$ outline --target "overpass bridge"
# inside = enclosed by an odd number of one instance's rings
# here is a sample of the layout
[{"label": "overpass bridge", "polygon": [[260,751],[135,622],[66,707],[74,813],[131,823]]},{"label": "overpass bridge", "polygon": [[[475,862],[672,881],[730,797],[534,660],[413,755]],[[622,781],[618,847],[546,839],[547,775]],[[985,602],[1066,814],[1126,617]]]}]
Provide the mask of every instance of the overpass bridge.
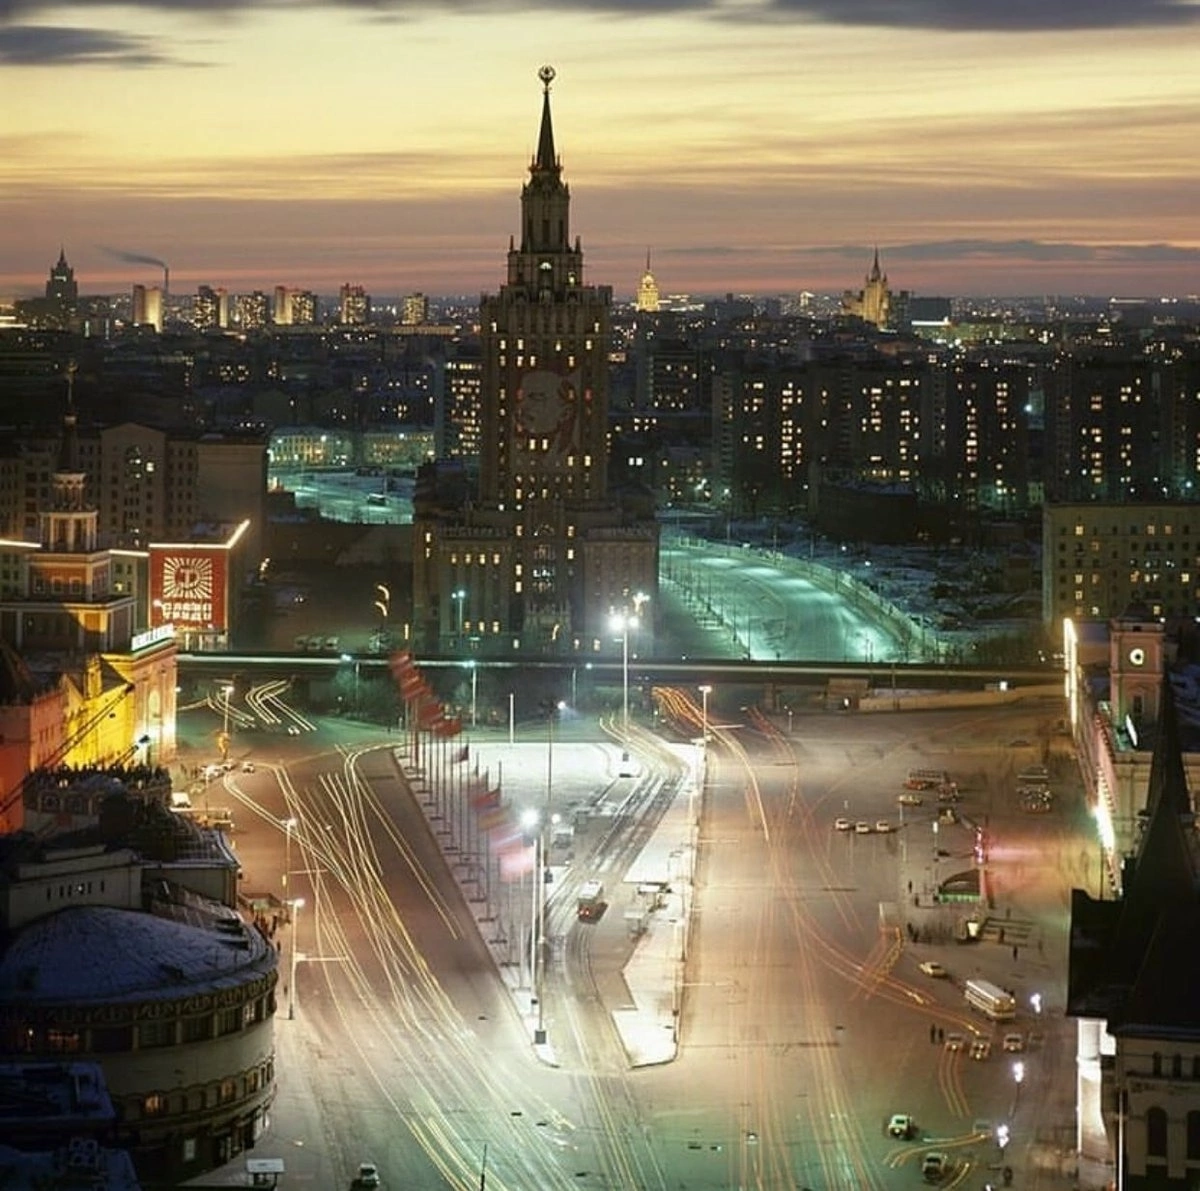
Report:
[{"label": "overpass bridge", "polygon": [[[629,682],[644,685],[697,685],[708,682],[746,686],[821,687],[833,684],[865,683],[868,688],[884,687],[933,690],[984,690],[1006,684],[1008,689],[1053,684],[1061,678],[1061,669],[1051,664],[1034,667],[1009,667],[925,662],[790,660],[639,658],[628,661]],[[338,671],[354,666],[363,677],[383,676],[387,672],[388,658],[377,654],[241,653],[179,653],[179,676],[198,681],[226,680],[237,675],[256,680],[287,679],[330,680]],[[473,667],[483,673],[521,673],[555,676],[572,685],[585,673],[591,683],[622,684],[625,670],[623,660],[522,656],[499,658],[491,656],[428,655],[413,659],[434,680],[439,673],[457,673]]]}]

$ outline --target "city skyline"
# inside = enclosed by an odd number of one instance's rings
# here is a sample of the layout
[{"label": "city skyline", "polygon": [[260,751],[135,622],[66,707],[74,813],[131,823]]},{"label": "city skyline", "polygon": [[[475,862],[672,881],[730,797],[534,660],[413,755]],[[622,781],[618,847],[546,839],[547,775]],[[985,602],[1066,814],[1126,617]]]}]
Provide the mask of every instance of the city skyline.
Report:
[{"label": "city skyline", "polygon": [[24,102],[8,106],[0,171],[0,298],[38,293],[62,245],[86,294],[160,283],[162,270],[129,258],[167,261],[175,293],[210,284],[241,291],[281,284],[329,292],[347,281],[378,293],[466,294],[497,290],[535,128],[541,63],[554,63],[557,148],[573,190],[573,228],[588,255],[586,281],[632,295],[649,251],[663,293],[839,291],[859,287],[877,244],[892,286],[922,293],[1189,295],[1200,291],[1190,134],[1200,110],[1187,33],[1200,19],[1200,6],[1161,0],[1116,5],[1072,0],[1053,7],[992,2],[779,0],[503,5],[478,2],[447,13],[397,0],[339,6],[158,2],[112,5],[14,0],[0,9],[0,62]]}]

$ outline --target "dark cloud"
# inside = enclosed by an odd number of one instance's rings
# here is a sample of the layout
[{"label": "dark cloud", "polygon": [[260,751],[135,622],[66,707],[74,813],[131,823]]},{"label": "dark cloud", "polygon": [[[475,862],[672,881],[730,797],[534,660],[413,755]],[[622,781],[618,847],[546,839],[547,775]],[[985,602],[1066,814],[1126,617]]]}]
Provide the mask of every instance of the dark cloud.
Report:
[{"label": "dark cloud", "polygon": [[[628,14],[650,16],[673,12],[717,12],[723,0],[521,0],[515,5],[512,0],[114,0],[85,0],[0,0],[0,23],[48,10],[110,8],[117,6],[133,9],[221,17],[255,8],[266,9],[327,8],[341,11],[353,10],[382,17],[425,14],[510,13],[515,9]],[[774,0],[763,0],[768,6]]]},{"label": "dark cloud", "polygon": [[823,23],[931,30],[1012,32],[1178,26],[1200,23],[1200,8],[1186,0],[767,0],[766,11],[779,18],[805,18]]},{"label": "dark cloud", "polygon": [[[1200,249],[1157,242],[1141,244],[1083,244],[1072,242],[1053,242],[1028,239],[1004,240],[953,239],[880,246],[881,259],[887,261],[964,261],[988,259],[1005,259],[1062,263],[1142,264],[1200,263]],[[862,244],[849,245],[833,245],[800,250],[803,255],[825,255],[853,260],[862,258],[867,250]]]},{"label": "dark cloud", "polygon": [[154,50],[151,39],[90,29],[29,25],[0,26],[0,64],[11,66],[40,66],[62,64],[112,64],[126,66],[151,66],[163,64],[167,60]]},{"label": "dark cloud", "polygon": [[[515,9],[654,15],[673,12],[695,12],[741,21],[760,19],[821,22],[826,24],[931,30],[1011,32],[1183,26],[1200,22],[1200,8],[1189,0],[757,0],[756,4],[732,3],[728,0],[516,0],[423,0],[123,0],[124,8],[221,16],[253,8],[331,7],[343,11],[353,9],[383,18],[430,13],[511,12]],[[112,0],[0,0],[0,23],[52,8],[112,8]]]}]

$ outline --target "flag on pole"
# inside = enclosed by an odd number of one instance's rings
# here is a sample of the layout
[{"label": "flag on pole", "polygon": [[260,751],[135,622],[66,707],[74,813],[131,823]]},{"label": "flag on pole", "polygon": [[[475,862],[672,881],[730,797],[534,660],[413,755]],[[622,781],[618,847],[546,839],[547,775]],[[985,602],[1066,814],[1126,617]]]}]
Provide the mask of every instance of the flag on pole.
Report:
[{"label": "flag on pole", "polygon": [[430,689],[422,676],[414,669],[406,674],[400,679],[399,684],[401,695],[405,702],[412,702],[423,694],[430,693]]},{"label": "flag on pole", "polygon": [[435,698],[425,695],[419,699],[416,706],[417,724],[422,730],[434,730],[444,717],[443,705]]},{"label": "flag on pole", "polygon": [[533,872],[536,864],[536,846],[523,844],[499,851],[499,864],[501,879],[511,882],[518,880],[527,873]]},{"label": "flag on pole", "polygon": [[474,794],[471,800],[472,806],[481,811],[501,806],[501,796],[499,788],[490,791],[485,788]]}]

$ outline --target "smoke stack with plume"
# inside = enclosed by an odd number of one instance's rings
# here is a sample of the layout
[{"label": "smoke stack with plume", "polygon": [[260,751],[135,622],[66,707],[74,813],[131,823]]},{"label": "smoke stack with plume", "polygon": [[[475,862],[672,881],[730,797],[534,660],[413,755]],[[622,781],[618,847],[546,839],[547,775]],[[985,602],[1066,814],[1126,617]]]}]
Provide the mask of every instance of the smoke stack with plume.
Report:
[{"label": "smoke stack with plume", "polygon": [[103,251],[115,259],[126,263],[141,264],[155,266],[163,270],[163,292],[165,297],[169,289],[169,268],[166,262],[153,256],[104,247]]}]

